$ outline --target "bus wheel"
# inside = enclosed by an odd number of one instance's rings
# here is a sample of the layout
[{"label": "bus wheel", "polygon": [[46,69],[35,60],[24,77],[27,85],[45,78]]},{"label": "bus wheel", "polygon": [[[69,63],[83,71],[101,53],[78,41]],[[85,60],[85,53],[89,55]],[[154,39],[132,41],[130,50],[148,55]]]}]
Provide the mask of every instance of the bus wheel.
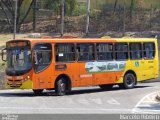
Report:
[{"label": "bus wheel", "polygon": [[64,96],[66,94],[66,90],[67,86],[64,78],[60,78],[56,83],[55,90],[56,94],[60,96]]},{"label": "bus wheel", "polygon": [[112,89],[113,85],[114,84],[107,84],[103,85],[99,85],[100,88],[104,90],[108,90]]},{"label": "bus wheel", "polygon": [[33,89],[33,92],[37,95],[41,95],[43,91],[43,89],[36,89],[38,90]]},{"label": "bus wheel", "polygon": [[123,83],[118,85],[120,86],[118,87],[125,89],[130,89],[134,88],[134,87],[136,83],[136,79],[135,75],[134,75],[131,73],[127,73],[124,77]]}]

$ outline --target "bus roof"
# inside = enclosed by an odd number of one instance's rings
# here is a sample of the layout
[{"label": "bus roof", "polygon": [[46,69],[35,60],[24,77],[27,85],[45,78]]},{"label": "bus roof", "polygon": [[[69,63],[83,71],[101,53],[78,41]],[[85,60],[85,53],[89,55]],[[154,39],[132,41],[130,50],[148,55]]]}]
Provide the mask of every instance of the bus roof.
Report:
[{"label": "bus roof", "polygon": [[154,42],[158,39],[154,38],[102,38],[104,39],[100,38],[70,38],[68,39],[69,38],[66,39],[58,38],[54,39],[56,38],[51,39],[50,37],[50,39],[38,38],[17,38],[19,39],[11,40],[12,41],[25,40],[30,41],[35,43],[40,42],[44,42],[59,43],[65,43],[76,42],[80,43],[84,42],[85,43],[100,42],[144,42],[142,41],[147,42]]}]

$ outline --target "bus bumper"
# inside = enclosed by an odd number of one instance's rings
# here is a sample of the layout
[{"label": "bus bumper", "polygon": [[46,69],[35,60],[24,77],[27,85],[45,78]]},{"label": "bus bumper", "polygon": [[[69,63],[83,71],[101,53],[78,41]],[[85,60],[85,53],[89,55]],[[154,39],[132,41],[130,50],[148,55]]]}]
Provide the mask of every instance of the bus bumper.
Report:
[{"label": "bus bumper", "polygon": [[12,89],[32,89],[33,87],[33,82],[31,80],[23,81],[24,82],[20,81],[11,81],[7,80],[5,84],[5,88]]}]

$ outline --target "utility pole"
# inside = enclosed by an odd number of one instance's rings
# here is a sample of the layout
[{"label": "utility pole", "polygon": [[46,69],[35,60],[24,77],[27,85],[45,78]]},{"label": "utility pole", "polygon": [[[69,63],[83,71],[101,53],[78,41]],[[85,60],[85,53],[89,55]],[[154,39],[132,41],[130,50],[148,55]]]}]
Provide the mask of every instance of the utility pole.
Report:
[{"label": "utility pole", "polygon": [[125,36],[125,32],[126,26],[125,27],[126,21],[126,1],[124,0],[124,6],[123,10],[124,8],[123,15],[123,36]]},{"label": "utility pole", "polygon": [[149,26],[151,31],[152,23],[152,17],[153,11],[152,7],[153,9],[152,5],[151,3],[150,14],[150,21]]},{"label": "utility pole", "polygon": [[34,0],[33,7],[33,30],[35,33],[36,25],[36,11],[37,7],[36,4],[36,0]]},{"label": "utility pole", "polygon": [[17,28],[17,24],[16,26],[17,22],[17,1],[19,0],[15,0],[15,8],[14,21],[14,30],[13,39],[17,38],[16,37],[16,34],[17,30],[16,32]]},{"label": "utility pole", "polygon": [[133,14],[134,6],[134,0],[131,0],[130,11],[130,22],[132,23]]},{"label": "utility pole", "polygon": [[87,9],[86,18],[87,16],[86,25],[86,34],[90,33],[89,32],[89,27],[90,15],[90,0],[87,0]]},{"label": "utility pole", "polygon": [[61,37],[63,37],[64,31],[64,6],[65,0],[61,0]]}]

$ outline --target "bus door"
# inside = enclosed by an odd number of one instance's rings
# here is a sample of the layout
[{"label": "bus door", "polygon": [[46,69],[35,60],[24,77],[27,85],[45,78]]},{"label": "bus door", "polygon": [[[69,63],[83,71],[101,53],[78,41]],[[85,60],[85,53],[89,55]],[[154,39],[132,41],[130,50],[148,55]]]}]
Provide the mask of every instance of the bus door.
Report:
[{"label": "bus door", "polygon": [[144,66],[145,72],[147,76],[147,79],[149,77],[150,78],[154,78],[154,67],[155,69],[154,64],[155,50],[155,44],[151,42],[146,42],[144,43],[143,44],[143,54],[144,60],[143,61],[145,65]]},{"label": "bus door", "polygon": [[76,53],[75,44],[73,43],[59,43],[55,44],[55,59],[56,63],[55,68],[55,73],[54,73],[57,78],[58,75],[65,74],[69,76],[72,81],[72,86],[79,86],[80,82],[79,84],[79,64],[77,64],[76,59]]},{"label": "bus door", "polygon": [[89,62],[95,61],[94,60],[94,44],[86,43],[79,43],[81,44],[77,44],[78,61],[79,67],[79,72],[80,86],[86,86],[93,85],[93,74],[88,72],[86,68],[86,64]]},{"label": "bus door", "polygon": [[34,81],[35,79],[34,84],[34,88],[41,89],[48,88],[52,88],[53,85],[52,80],[53,82],[52,78],[53,74],[53,69],[51,65],[52,61],[52,45],[49,43],[38,43],[40,44],[36,44],[34,48],[34,54],[33,52],[34,58],[33,56],[34,60],[34,70],[35,72]]},{"label": "bus door", "polygon": [[142,43],[141,42],[137,42],[135,43],[130,43],[130,56],[132,71],[133,69],[136,73],[138,77],[138,79],[143,80],[145,79],[145,73],[144,69],[145,65],[145,62],[142,58]]}]

